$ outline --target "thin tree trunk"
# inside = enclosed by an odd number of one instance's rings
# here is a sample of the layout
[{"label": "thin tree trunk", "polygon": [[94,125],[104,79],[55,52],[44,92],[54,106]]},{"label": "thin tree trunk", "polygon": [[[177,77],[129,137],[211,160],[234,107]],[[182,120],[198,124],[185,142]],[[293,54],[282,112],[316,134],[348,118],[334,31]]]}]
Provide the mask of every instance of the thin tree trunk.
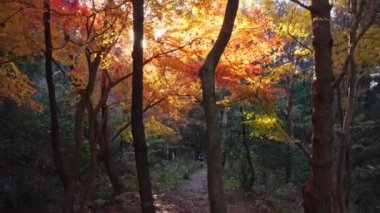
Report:
[{"label": "thin tree trunk", "polygon": [[203,106],[205,111],[207,140],[207,149],[208,189],[210,208],[211,213],[222,213],[227,212],[223,189],[222,176],[222,164],[221,141],[221,130],[219,124],[216,101],[215,90],[215,69],[225,48],[226,47],[231,36],[237,11],[238,10],[239,0],[228,0],[225,14],[222,26],[217,39],[213,47],[209,53],[204,63],[200,69],[203,99]]},{"label": "thin tree trunk", "polygon": [[[111,140],[109,139],[108,122],[109,112],[107,104],[107,98],[103,99],[101,104],[102,122],[102,126],[100,130],[101,131],[100,135],[101,145],[100,143],[101,151],[101,155],[108,175],[113,188],[114,196],[118,195],[124,192],[125,188],[120,179],[118,175],[114,166],[113,160],[113,156],[111,144]],[[103,98],[103,94],[107,93],[106,88],[105,82],[102,82],[102,96]],[[108,94],[105,96],[108,97]]]},{"label": "thin tree trunk", "polygon": [[98,155],[96,134],[97,124],[97,113],[89,103],[88,112],[89,128],[88,135],[88,139],[90,147],[90,164],[89,173],[86,179],[83,198],[80,204],[79,213],[83,213],[88,212],[88,203],[89,203],[91,199],[92,193],[94,191],[96,180],[98,164]]},{"label": "thin tree trunk", "polygon": [[[286,112],[285,117],[287,124],[287,129],[288,135],[292,138],[294,138],[294,127],[292,118],[293,100],[292,102],[293,96],[293,88],[295,81],[295,75],[291,75],[293,76],[286,76],[285,80],[286,86]],[[292,170],[292,154],[291,145],[287,143],[287,147],[285,149],[285,156],[286,160],[285,167],[285,182],[287,183],[291,182]]]},{"label": "thin tree trunk", "polygon": [[286,183],[290,183],[292,179],[292,152],[291,147],[288,143],[285,149],[286,159],[285,170],[285,181]]},{"label": "thin tree trunk", "polygon": [[242,136],[243,140],[243,144],[245,148],[246,152],[246,157],[249,167],[251,175],[248,185],[248,189],[251,189],[255,181],[255,172],[254,167],[252,162],[252,158],[251,158],[249,145],[246,138],[246,126],[244,123],[245,119],[244,118],[244,110],[242,106],[240,106],[241,120]]},{"label": "thin tree trunk", "polygon": [[67,189],[65,193],[64,206],[64,213],[70,213],[74,211],[73,204],[74,206],[74,197],[76,185],[80,174],[80,166],[82,158],[83,150],[84,139],[83,135],[84,129],[84,119],[86,106],[88,106],[91,102],[90,98],[95,86],[95,82],[99,65],[102,59],[101,52],[97,52],[95,57],[92,61],[91,52],[86,48],[86,56],[88,64],[89,75],[87,84],[86,88],[79,91],[80,97],[80,101],[76,104],[75,121],[75,129],[74,138],[76,143],[75,150],[70,176],[68,182]]},{"label": "thin tree trunk", "polygon": [[348,55],[349,59],[349,65],[348,67],[350,76],[349,77],[349,82],[348,101],[347,106],[343,120],[342,132],[340,140],[341,142],[340,146],[338,164],[337,168],[336,187],[336,202],[337,202],[335,207],[337,212],[343,213],[347,213],[345,197],[346,199],[346,180],[346,170],[348,159],[348,155],[349,143],[351,139],[350,128],[354,112],[355,106],[355,102],[357,87],[357,73],[354,58],[355,45],[354,42],[356,38],[356,31],[354,32],[350,32],[349,42],[350,46]]},{"label": "thin tree trunk", "polygon": [[228,108],[224,107],[221,112],[221,139],[222,157],[222,167],[224,168],[226,160],[226,155],[223,148],[225,145],[225,144],[227,137],[227,130],[228,114],[227,109]]},{"label": "thin tree trunk", "polygon": [[262,173],[263,185],[265,186],[267,181],[266,178],[267,180],[266,175],[266,162],[264,157],[262,157]]},{"label": "thin tree trunk", "polygon": [[48,89],[49,101],[50,116],[51,124],[51,130],[50,137],[53,155],[53,158],[58,175],[62,183],[65,191],[67,184],[67,177],[64,166],[60,151],[59,123],[58,116],[54,81],[53,81],[52,58],[52,41],[50,23],[50,0],[44,0],[44,7],[43,20],[44,24],[45,46],[45,66],[46,80]]},{"label": "thin tree trunk", "polygon": [[71,171],[67,186],[67,189],[65,193],[64,204],[64,213],[71,213],[75,210],[73,209],[74,203],[74,197],[76,185],[78,179],[80,174],[80,164],[82,159],[83,145],[84,141],[83,139],[83,135],[85,110],[85,102],[82,97],[81,100],[76,104],[75,121],[75,141],[76,143]]},{"label": "thin tree trunk", "polygon": [[144,10],[143,6],[144,0],[132,0],[133,8],[133,27],[134,37],[132,57],[133,57],[132,95],[132,107],[131,112],[132,132],[136,163],[141,205],[142,212],[146,213],[155,212],[153,201],[147,155],[148,149],[145,137],[143,119],[143,50],[142,46],[143,38]]},{"label": "thin tree trunk", "polygon": [[111,183],[112,184],[113,192],[114,196],[118,195],[124,192],[125,192],[125,188],[118,174],[117,173],[114,165],[113,156],[111,144],[107,137],[105,137],[103,142],[105,143],[104,152],[104,164]]},{"label": "thin tree trunk", "polygon": [[[346,63],[342,71],[341,76],[348,75],[348,83],[347,87],[348,101],[342,123],[342,128],[341,141],[339,153],[339,159],[337,168],[336,185],[336,194],[335,207],[337,212],[344,213],[348,212],[348,199],[350,174],[349,161],[349,155],[351,136],[350,129],[351,127],[355,109],[356,101],[358,75],[355,58],[355,52],[357,44],[362,37],[374,23],[380,3],[378,0],[370,0],[366,1],[350,1],[350,14],[352,17],[349,36],[348,47],[348,54],[346,59]],[[359,25],[363,24],[363,26],[359,33]],[[364,24],[360,22],[367,22]]]},{"label": "thin tree trunk", "polygon": [[312,86],[312,122],[313,126],[312,147],[312,153],[310,161],[311,171],[309,179],[303,188],[303,206],[306,213],[328,213],[332,211],[333,185],[333,180],[332,161],[334,136],[333,127],[334,123],[332,109],[333,95],[333,89],[332,84],[334,80],[332,69],[332,48],[333,42],[330,30],[330,14],[331,6],[328,0],[313,0],[310,8],[312,19],[313,44],[314,52],[314,65],[315,79]]}]

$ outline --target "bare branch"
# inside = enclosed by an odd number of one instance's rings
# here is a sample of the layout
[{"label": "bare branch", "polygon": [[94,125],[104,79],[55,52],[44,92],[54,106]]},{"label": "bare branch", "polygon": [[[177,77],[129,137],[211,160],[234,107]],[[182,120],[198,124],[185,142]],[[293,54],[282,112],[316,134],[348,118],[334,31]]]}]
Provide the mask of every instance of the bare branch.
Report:
[{"label": "bare branch", "polygon": [[349,55],[348,55],[345,60],[344,65],[342,71],[338,77],[332,84],[333,87],[338,87],[340,83],[341,82],[348,71],[349,63],[349,57],[350,59]]},{"label": "bare branch", "polygon": [[115,86],[124,80],[132,76],[132,73],[129,73],[125,75],[118,79],[114,82],[113,82],[111,86],[114,87]]},{"label": "bare branch", "polygon": [[303,152],[307,159],[310,159],[310,153],[303,147],[301,143],[297,142],[294,144]]},{"label": "bare branch", "polygon": [[313,49],[312,49],[298,39],[296,36],[292,35],[289,29],[291,28],[289,27],[292,22],[293,22],[294,14],[294,10],[293,8],[292,13],[290,19],[288,22],[287,27],[287,33],[295,42],[299,44],[304,48],[308,50],[312,53],[313,53]]},{"label": "bare branch", "polygon": [[299,44],[304,48],[306,49],[312,53],[314,52],[312,48],[309,47],[298,39],[293,35],[290,33],[289,29],[288,27],[287,33],[295,42]]},{"label": "bare branch", "polygon": [[306,5],[298,0],[289,0],[303,8],[308,10],[311,11],[311,6]]},{"label": "bare branch", "polygon": [[[111,142],[115,140],[121,133],[131,125],[131,121],[128,122],[121,127],[114,135],[110,140]],[[145,112],[151,108],[162,102],[165,98],[162,98],[158,100],[152,103],[151,103],[143,109],[143,112]]]},{"label": "bare branch", "polygon": [[190,45],[194,42],[200,38],[196,38],[194,39],[188,43],[181,46],[177,47],[176,48],[161,52],[154,55],[147,59],[143,62],[143,65],[145,65],[149,63],[153,60],[159,58],[164,55],[170,54],[171,53],[182,49],[189,45]]}]

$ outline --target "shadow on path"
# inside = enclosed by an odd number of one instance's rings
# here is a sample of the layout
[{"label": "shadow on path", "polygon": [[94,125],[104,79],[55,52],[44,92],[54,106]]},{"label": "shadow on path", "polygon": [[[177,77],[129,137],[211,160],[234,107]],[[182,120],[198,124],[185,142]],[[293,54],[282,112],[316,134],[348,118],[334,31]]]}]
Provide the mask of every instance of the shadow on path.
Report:
[{"label": "shadow on path", "polygon": [[[156,211],[164,213],[166,212],[181,213],[209,213],[207,186],[207,168],[202,168],[189,177],[191,178],[182,184],[176,187],[156,191],[154,195],[155,201]],[[129,213],[140,212],[138,195],[134,193],[124,193],[96,210],[93,212],[100,213]],[[230,190],[226,192],[226,197],[228,204],[228,212],[233,213],[268,213],[268,211],[260,210],[252,207],[250,203],[245,199],[242,192]]]}]

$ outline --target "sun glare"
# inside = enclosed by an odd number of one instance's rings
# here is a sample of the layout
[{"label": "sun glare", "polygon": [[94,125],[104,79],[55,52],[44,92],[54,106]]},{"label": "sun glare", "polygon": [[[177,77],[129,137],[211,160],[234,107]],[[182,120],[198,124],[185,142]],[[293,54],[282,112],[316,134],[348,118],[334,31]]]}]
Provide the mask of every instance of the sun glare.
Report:
[{"label": "sun glare", "polygon": [[[130,36],[128,36],[131,43],[135,42],[134,41],[134,34],[132,28],[130,31],[129,29],[128,35]],[[149,46],[148,45],[146,41],[146,39],[143,39],[142,44],[143,49],[145,49]]]}]

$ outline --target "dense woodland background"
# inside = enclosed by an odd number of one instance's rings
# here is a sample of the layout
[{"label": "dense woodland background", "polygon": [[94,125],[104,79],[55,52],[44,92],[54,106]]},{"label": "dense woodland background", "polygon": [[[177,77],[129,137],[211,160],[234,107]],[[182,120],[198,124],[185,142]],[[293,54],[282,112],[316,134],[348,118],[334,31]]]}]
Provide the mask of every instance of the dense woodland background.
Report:
[{"label": "dense woodland background", "polygon": [[[222,183],[225,191],[238,190],[256,209],[266,212],[348,212],[374,213],[380,211],[380,2],[376,0],[299,1],[265,0],[250,1],[156,0],[143,1],[115,0],[0,0],[0,212],[74,212],[87,212],[99,202],[110,202],[124,193],[139,194],[143,212],[154,212],[152,193],[180,185],[199,169],[207,167],[209,174],[209,195],[211,212],[225,212],[223,193],[214,193]],[[320,176],[325,177],[326,182],[315,180]],[[316,199],[318,192],[324,200]]]}]

